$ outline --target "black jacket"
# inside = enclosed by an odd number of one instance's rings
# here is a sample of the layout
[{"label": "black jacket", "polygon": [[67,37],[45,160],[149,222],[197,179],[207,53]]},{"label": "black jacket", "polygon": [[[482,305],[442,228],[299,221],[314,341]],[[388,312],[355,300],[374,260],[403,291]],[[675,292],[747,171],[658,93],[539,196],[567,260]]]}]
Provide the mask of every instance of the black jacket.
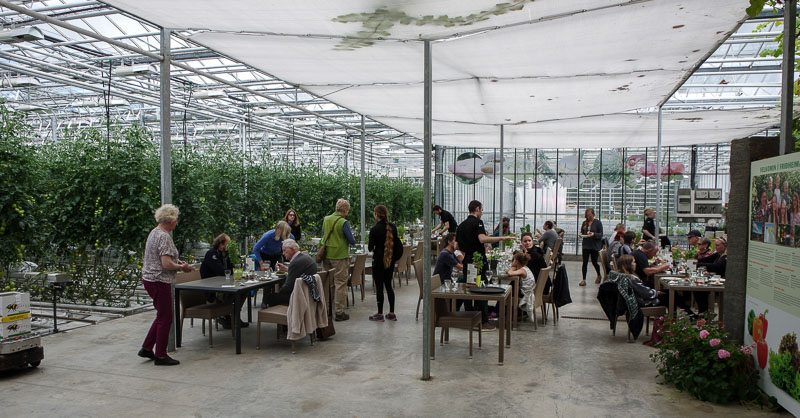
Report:
[{"label": "black jacket", "polygon": [[720,256],[717,252],[712,255],[698,259],[697,267],[705,267],[709,273],[714,273],[718,274],[723,278],[725,277],[727,260],[727,255]]},{"label": "black jacket", "polygon": [[[386,222],[382,220],[372,227],[369,233],[369,242],[368,249],[373,252],[373,266],[383,266],[383,262],[386,236]],[[392,261],[394,262],[400,259],[403,254],[403,245],[399,238],[397,229],[395,225],[391,223],[388,223],[391,229],[394,237],[393,241],[392,256]]]},{"label": "black jacket", "polygon": [[202,279],[206,278],[225,275],[225,270],[233,270],[233,265],[227,254],[215,248],[212,248],[206,252],[200,268],[200,274]]}]

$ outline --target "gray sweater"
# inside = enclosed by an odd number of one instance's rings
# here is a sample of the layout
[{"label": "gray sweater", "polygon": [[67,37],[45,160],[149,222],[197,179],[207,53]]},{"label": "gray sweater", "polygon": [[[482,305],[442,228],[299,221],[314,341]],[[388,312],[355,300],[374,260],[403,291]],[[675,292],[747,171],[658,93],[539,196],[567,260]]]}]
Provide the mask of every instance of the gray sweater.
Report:
[{"label": "gray sweater", "polygon": [[287,277],[283,285],[279,291],[280,294],[291,295],[294,288],[295,280],[304,274],[313,275],[317,273],[317,266],[315,260],[309,255],[299,251],[292,259],[289,265],[288,270]]},{"label": "gray sweater", "polygon": [[541,235],[540,241],[544,242],[546,246],[542,249],[545,251],[549,248],[554,248],[555,243],[558,238],[558,234],[552,229],[548,229]]}]

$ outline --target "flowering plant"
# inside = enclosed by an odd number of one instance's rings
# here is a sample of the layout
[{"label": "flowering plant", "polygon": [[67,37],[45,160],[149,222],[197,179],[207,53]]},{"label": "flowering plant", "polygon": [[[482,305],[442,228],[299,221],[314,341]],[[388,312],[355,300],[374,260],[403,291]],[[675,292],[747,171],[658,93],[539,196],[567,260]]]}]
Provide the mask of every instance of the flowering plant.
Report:
[{"label": "flowering plant", "polygon": [[676,318],[667,320],[659,331],[664,336],[656,346],[657,352],[650,355],[665,383],[674,384],[678,390],[687,391],[697,399],[718,403],[726,403],[736,400],[747,402],[757,401],[767,403],[766,397],[757,386],[758,372],[750,355],[750,346],[743,347],[728,339],[728,333],[715,319],[705,318],[694,320],[680,312]]}]

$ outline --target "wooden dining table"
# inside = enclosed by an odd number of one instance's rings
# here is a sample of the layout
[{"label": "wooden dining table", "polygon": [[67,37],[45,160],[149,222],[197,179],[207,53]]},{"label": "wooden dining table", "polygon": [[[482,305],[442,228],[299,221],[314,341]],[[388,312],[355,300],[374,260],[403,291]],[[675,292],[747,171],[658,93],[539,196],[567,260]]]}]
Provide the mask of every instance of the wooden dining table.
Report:
[{"label": "wooden dining table", "polygon": [[[434,305],[436,299],[442,299],[451,301],[449,305],[452,311],[456,300],[487,301],[494,301],[499,302],[498,332],[499,338],[498,362],[502,366],[504,359],[504,347],[510,347],[511,341],[511,326],[510,322],[511,300],[511,285],[492,285],[505,289],[502,293],[489,294],[483,293],[472,293],[465,284],[460,283],[454,288],[450,288],[445,285],[431,291],[431,305]],[[435,360],[435,318],[431,315],[430,337],[431,347],[431,358]],[[504,342],[504,333],[505,335],[505,345]]]},{"label": "wooden dining table", "polygon": [[692,278],[677,279],[673,277],[659,277],[661,288],[669,290],[669,300],[668,315],[670,318],[674,317],[675,309],[675,292],[679,291],[694,292],[704,292],[708,293],[709,309],[713,311],[716,299],[716,295],[719,294],[720,298],[718,318],[723,318],[724,298],[724,292],[725,288],[724,284],[695,284],[690,282]]},{"label": "wooden dining table", "polygon": [[248,323],[252,320],[251,316],[252,312],[250,300],[247,296],[253,291],[283,282],[286,276],[278,276],[263,280],[246,282],[248,281],[236,282],[232,280],[228,280],[223,276],[216,276],[208,278],[189,282],[176,284],[174,294],[174,307],[176,338],[176,346],[181,348],[182,340],[180,297],[181,290],[227,293],[234,295],[233,319],[232,322],[235,338],[235,354],[241,354],[241,321],[240,317],[241,313],[241,307],[246,299],[248,306],[247,312],[248,316]]}]

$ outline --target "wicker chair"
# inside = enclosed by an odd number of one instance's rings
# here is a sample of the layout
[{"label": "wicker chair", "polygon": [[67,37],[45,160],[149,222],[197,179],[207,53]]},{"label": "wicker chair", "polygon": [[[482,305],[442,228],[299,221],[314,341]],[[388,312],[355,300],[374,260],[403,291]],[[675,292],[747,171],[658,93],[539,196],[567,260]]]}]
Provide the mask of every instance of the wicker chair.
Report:
[{"label": "wicker chair", "polygon": [[[481,315],[480,311],[461,311],[451,312],[448,306],[449,302],[438,298],[435,302],[433,310],[433,328],[441,327],[440,342],[442,346],[447,340],[449,343],[449,328],[459,328],[469,330],[469,358],[471,359],[473,355],[473,331],[477,329],[479,346],[482,347],[481,319]],[[438,275],[433,275],[431,287],[434,290],[434,286],[439,287],[441,283]],[[432,338],[430,342],[431,348],[431,356],[435,358],[435,344]]]},{"label": "wicker chair", "polygon": [[[230,315],[233,319],[233,304],[208,303],[204,291],[192,291],[182,290],[180,294],[181,321],[180,326],[182,330],[185,319],[189,317],[192,322],[189,324],[193,327],[193,319],[202,319],[202,332],[205,336],[205,320],[209,321],[208,333],[209,337],[209,347],[213,347],[213,331],[211,322],[222,316]],[[184,283],[202,279],[198,269],[191,272],[181,272],[176,275],[176,283]],[[234,327],[231,327],[232,334],[235,333]]]}]

